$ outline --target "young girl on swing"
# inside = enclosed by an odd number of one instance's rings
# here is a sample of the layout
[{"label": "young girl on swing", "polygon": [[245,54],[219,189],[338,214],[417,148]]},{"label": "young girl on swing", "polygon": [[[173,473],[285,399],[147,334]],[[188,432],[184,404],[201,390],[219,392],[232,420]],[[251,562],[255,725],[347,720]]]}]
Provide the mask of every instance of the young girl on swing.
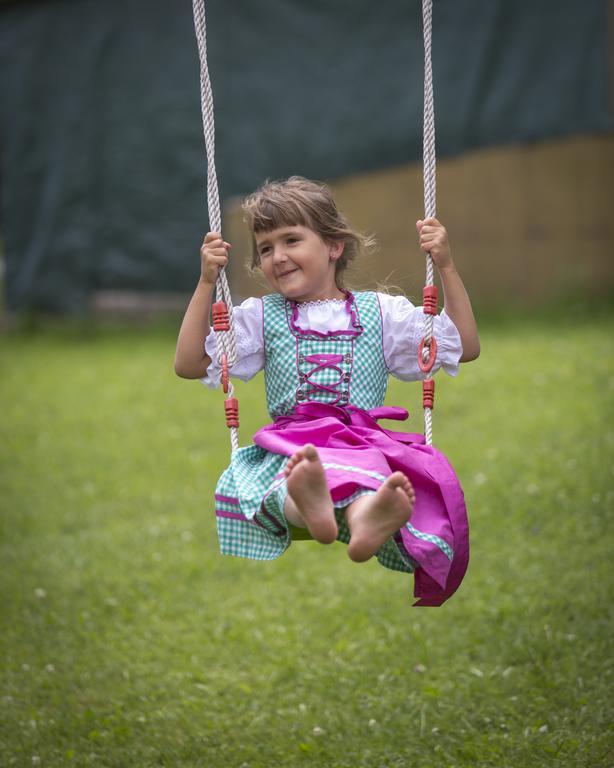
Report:
[{"label": "young girl on swing", "polygon": [[[419,434],[392,431],[379,426],[376,419],[406,419],[405,409],[383,406],[388,374],[407,380],[421,379],[417,349],[423,334],[424,313],[405,298],[368,291],[352,293],[343,286],[343,271],[369,241],[353,230],[338,209],[327,186],[294,176],[286,181],[266,183],[245,201],[243,206],[254,240],[252,266],[260,269],[272,293],[260,299],[250,298],[234,309],[238,360],[229,373],[245,382],[264,368],[267,405],[273,422],[256,432],[253,445],[235,451],[215,490],[217,524],[221,552],[256,559],[274,559],[291,544],[291,527],[306,529],[317,542],[345,541],[352,561],[363,562],[375,555],[383,566],[413,574],[419,605],[439,605],[457,589],[467,567],[468,531],[463,493],[448,461]],[[479,340],[469,297],[454,265],[445,228],[434,218],[416,222],[421,250],[431,253],[444,289],[444,310],[435,318],[436,366],[455,376],[459,364],[479,356]],[[209,232],[201,248],[201,277],[181,325],[174,368],[180,377],[202,380],[209,387],[220,385],[215,336],[209,321],[213,294],[219,268],[227,264],[230,247],[217,232]]]}]

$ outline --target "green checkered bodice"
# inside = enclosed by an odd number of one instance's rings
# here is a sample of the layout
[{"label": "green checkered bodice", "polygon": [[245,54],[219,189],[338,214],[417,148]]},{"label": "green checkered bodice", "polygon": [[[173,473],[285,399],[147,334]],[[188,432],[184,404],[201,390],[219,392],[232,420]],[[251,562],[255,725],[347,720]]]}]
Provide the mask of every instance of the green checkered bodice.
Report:
[{"label": "green checkered bodice", "polygon": [[322,333],[298,330],[293,323],[294,304],[278,294],[264,296],[265,383],[268,409],[272,418],[292,412],[298,404],[313,401],[343,406],[352,405],[366,410],[381,406],[385,397],[388,374],[384,357],[381,313],[377,295],[373,292],[357,292],[343,311],[351,311],[353,320],[351,330]]}]

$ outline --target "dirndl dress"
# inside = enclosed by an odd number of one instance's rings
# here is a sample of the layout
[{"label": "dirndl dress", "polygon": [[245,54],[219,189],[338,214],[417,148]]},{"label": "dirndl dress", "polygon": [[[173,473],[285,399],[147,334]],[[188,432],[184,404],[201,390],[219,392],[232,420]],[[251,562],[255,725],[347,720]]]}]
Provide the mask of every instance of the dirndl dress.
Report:
[{"label": "dirndl dress", "polygon": [[[292,543],[291,530],[283,514],[287,488],[283,470],[290,456],[308,442],[316,446],[323,465],[339,525],[339,541],[349,542],[349,531],[342,511],[357,497],[375,492],[389,475],[399,470],[405,473],[415,488],[416,500],[410,521],[391,537],[376,554],[378,562],[389,569],[414,574],[414,594],[419,606],[440,606],[460,585],[468,564],[469,549],[467,516],[462,488],[448,460],[434,447],[425,445],[424,435],[382,428],[377,419],[407,419],[406,409],[383,406],[389,372],[385,353],[386,343],[380,293],[348,291],[340,309],[348,321],[334,330],[316,330],[300,325],[299,305],[275,293],[262,299],[262,335],[266,395],[272,422],[256,432],[252,444],[237,450],[219,480],[214,494],[220,552],[264,561],[279,557]],[[212,340],[208,340],[207,352],[211,352]]]}]

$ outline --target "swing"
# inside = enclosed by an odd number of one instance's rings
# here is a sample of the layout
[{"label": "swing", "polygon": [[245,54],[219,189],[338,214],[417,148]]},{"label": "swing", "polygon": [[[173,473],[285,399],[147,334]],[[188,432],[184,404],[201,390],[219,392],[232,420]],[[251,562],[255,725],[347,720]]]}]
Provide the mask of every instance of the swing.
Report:
[{"label": "swing", "polygon": [[[215,301],[212,307],[212,325],[216,335],[218,358],[222,372],[221,383],[225,396],[224,407],[227,426],[230,430],[232,454],[238,449],[239,406],[229,374],[237,358],[232,302],[225,267],[221,267],[216,284]],[[193,0],[194,20],[200,60],[201,102],[207,164],[207,195],[210,231],[221,232],[221,216],[218,186],[215,167],[213,99],[207,60],[206,30],[204,0]],[[426,278],[423,292],[424,334],[417,351],[419,368],[424,375],[422,384],[424,419],[424,444],[432,447],[432,411],[434,407],[435,385],[431,373],[437,357],[437,346],[433,332],[439,294],[434,283],[434,266],[432,256],[426,253]],[[435,217],[435,133],[431,54],[432,0],[423,0],[422,4],[425,63],[423,149],[425,218]],[[292,540],[312,540],[308,530],[289,526]],[[460,552],[454,568],[461,579],[467,564],[468,552]],[[417,604],[436,605],[441,603],[424,599]],[[429,540],[429,536],[418,533],[418,537]]]}]

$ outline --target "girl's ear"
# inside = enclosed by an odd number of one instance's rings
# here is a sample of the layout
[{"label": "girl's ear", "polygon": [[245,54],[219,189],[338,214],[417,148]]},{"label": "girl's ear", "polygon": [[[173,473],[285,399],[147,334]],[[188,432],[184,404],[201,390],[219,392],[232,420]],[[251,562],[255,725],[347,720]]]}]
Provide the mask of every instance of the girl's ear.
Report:
[{"label": "girl's ear", "polygon": [[329,259],[332,261],[337,261],[341,256],[343,252],[345,245],[345,241],[342,240],[338,241],[332,241],[330,244]]}]

